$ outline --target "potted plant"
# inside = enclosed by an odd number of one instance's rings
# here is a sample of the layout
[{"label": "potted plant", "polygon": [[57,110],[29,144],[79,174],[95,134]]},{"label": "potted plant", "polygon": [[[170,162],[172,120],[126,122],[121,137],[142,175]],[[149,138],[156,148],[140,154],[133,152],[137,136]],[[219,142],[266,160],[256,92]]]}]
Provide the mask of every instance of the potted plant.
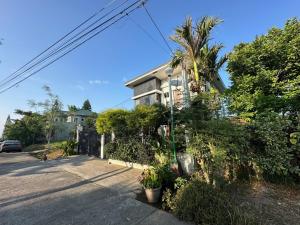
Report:
[{"label": "potted plant", "polygon": [[162,186],[162,182],[160,177],[156,169],[154,168],[150,168],[152,169],[147,169],[143,171],[142,175],[141,175],[139,180],[142,186],[144,187],[146,196],[149,203],[155,203],[159,201]]}]

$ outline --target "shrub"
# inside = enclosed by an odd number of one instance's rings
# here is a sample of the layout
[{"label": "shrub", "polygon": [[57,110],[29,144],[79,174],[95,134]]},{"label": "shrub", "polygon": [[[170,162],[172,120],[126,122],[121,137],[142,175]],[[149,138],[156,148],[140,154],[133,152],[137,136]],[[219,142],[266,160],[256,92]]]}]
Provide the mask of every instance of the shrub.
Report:
[{"label": "shrub", "polygon": [[150,164],[154,162],[155,149],[154,149],[146,138],[144,142],[142,142],[140,137],[132,137],[130,138],[116,138],[114,142],[115,143],[109,143],[105,145],[106,158],[107,157],[108,158],[126,161],[127,162],[139,163],[144,164]]},{"label": "shrub", "polygon": [[228,120],[211,120],[209,121],[202,121],[202,129],[197,130],[192,137],[187,151],[195,157],[206,181],[209,183],[220,183],[225,178],[229,180],[232,180],[236,178],[238,173],[238,168],[243,167],[248,167],[251,156],[251,152],[249,150],[249,136],[244,126],[236,124]]},{"label": "shrub", "polygon": [[226,193],[221,191],[206,183],[199,180],[193,180],[188,183],[180,188],[172,200],[172,194],[168,190],[164,195],[165,200],[168,204],[168,206],[175,215],[179,218],[186,221],[193,222],[198,225],[215,225],[219,224],[226,225],[244,225],[257,224],[255,220],[250,218],[240,210],[236,207],[234,205]]},{"label": "shrub", "polygon": [[76,154],[75,150],[75,146],[76,147],[78,143],[72,140],[68,140],[68,141],[62,143],[61,145],[61,149],[64,151],[64,155],[67,156],[74,155]]},{"label": "shrub", "polygon": [[176,175],[171,169],[169,164],[165,164],[163,165],[159,164],[158,166],[155,166],[155,168],[162,182],[162,187],[165,188],[173,188],[175,182],[176,176]]},{"label": "shrub", "polygon": [[146,188],[156,188],[160,186],[164,187],[162,188],[167,188],[173,186],[176,176],[171,170],[169,165],[165,164],[165,165],[158,164],[148,169],[145,169],[142,174],[139,178],[140,183]]},{"label": "shrub", "polygon": [[292,162],[296,156],[297,152],[297,145],[293,145],[290,141],[290,135],[295,133],[290,132],[293,128],[292,122],[289,120],[281,117],[275,113],[269,112],[267,113],[261,114],[256,117],[253,123],[252,132],[252,137],[251,141],[255,152],[255,160],[258,166],[262,170],[264,177],[286,177],[289,175],[300,175],[299,165],[293,165]]},{"label": "shrub", "polygon": [[152,169],[147,169],[143,171],[142,175],[140,176],[139,181],[142,185],[144,188],[149,189],[153,189],[161,187],[162,182],[162,178],[160,177],[158,171],[154,168],[150,168]]}]

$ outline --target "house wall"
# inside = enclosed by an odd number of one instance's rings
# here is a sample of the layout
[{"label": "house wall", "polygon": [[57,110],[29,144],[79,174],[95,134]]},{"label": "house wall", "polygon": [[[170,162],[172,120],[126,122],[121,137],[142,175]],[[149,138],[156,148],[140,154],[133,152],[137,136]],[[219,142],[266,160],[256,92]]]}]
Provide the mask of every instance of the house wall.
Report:
[{"label": "house wall", "polygon": [[149,80],[138,85],[134,87],[134,96],[137,96],[142,94],[148,92],[155,90],[160,90],[161,83],[159,79],[155,78],[153,78]]},{"label": "house wall", "polygon": [[54,141],[66,140],[69,139],[76,130],[77,123],[65,122],[57,122],[55,126],[56,127],[53,138]]},{"label": "house wall", "polygon": [[[140,97],[135,100],[135,105],[143,104],[150,105],[158,102],[167,106],[169,105],[170,98],[169,97],[169,81],[166,75],[162,76],[162,75],[155,74],[154,77],[134,87],[133,86],[134,92],[134,96],[137,96],[147,92],[155,90],[159,90],[162,92],[161,94],[157,93],[152,93],[148,95]],[[172,80],[179,80],[178,86],[172,86],[173,101],[176,106],[180,108],[183,106],[184,94],[183,79],[181,70],[176,70],[172,77]],[[202,91],[209,91],[212,85],[208,81],[204,81],[205,85],[201,87]],[[192,97],[196,95],[196,93],[190,92],[190,96]]]}]

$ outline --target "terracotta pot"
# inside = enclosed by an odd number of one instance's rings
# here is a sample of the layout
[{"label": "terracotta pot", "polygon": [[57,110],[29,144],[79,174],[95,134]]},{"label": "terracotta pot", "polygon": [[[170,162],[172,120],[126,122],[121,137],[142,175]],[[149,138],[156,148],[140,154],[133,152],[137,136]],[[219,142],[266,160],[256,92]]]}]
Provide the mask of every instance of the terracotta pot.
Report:
[{"label": "terracotta pot", "polygon": [[153,189],[146,189],[145,187],[145,191],[147,199],[149,203],[157,203],[159,200],[161,191],[161,187]]}]

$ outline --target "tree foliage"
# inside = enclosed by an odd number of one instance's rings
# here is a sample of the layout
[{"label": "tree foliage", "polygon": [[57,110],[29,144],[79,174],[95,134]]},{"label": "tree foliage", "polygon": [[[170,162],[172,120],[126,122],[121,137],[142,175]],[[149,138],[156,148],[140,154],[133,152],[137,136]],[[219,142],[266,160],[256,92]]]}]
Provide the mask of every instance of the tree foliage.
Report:
[{"label": "tree foliage", "polygon": [[45,117],[37,113],[27,112],[20,110],[16,110],[16,114],[23,116],[21,119],[15,120],[15,122],[5,127],[3,136],[7,139],[11,139],[20,140],[23,146],[32,145],[30,144],[40,143],[44,141],[45,140],[45,136],[43,131],[45,124]]},{"label": "tree foliage", "polygon": [[214,27],[215,27],[222,22],[219,18],[205,16],[194,24],[192,18],[188,17],[182,25],[176,28],[175,34],[171,36],[171,39],[178,44],[179,44],[180,48],[176,51],[174,55],[171,63],[172,67],[177,67],[180,63],[188,70],[190,75],[194,74],[193,75],[193,80],[196,82],[192,89],[195,92],[201,92],[200,84],[203,84],[204,78],[211,79],[215,79],[217,75],[218,71],[228,58],[225,56],[218,59],[219,52],[223,46],[221,45],[214,45],[210,48],[208,44],[211,37],[211,33]]},{"label": "tree foliage", "polygon": [[286,177],[291,174],[293,175],[300,176],[300,149],[297,149],[297,146],[291,143],[289,137],[289,133],[293,133],[293,131],[297,129],[293,124],[291,120],[282,117],[275,113],[263,113],[258,115],[252,124],[252,136],[251,140],[252,148],[254,151],[254,158],[262,173],[267,176],[275,177]]},{"label": "tree foliage", "polygon": [[52,138],[57,127],[57,125],[55,119],[59,117],[60,116],[63,105],[58,96],[58,95],[53,94],[51,89],[50,87],[45,85],[43,88],[48,98],[44,101],[43,102],[39,102],[31,101],[31,106],[34,107],[42,107],[43,109],[43,113],[45,117],[46,121],[46,125],[44,126],[44,130],[45,134],[48,144],[50,144]]},{"label": "tree foliage", "polygon": [[283,113],[289,112],[291,114],[299,112],[300,108],[300,56],[299,52],[300,46],[300,21],[294,18],[287,21],[283,29],[273,28],[265,35],[259,36],[252,42],[248,43],[242,43],[236,46],[233,51],[229,56],[228,69],[232,81],[232,85],[228,93],[230,97],[230,108],[244,117],[251,118],[257,114],[267,110]]},{"label": "tree foliage", "polygon": [[84,110],[92,111],[92,108],[89,100],[88,99],[84,101],[82,108]]},{"label": "tree foliage", "polygon": [[110,109],[99,114],[96,123],[98,133],[107,133],[114,132],[118,137],[117,133],[122,136],[127,136],[130,134],[135,135],[143,133],[148,135],[152,133],[161,125],[166,123],[167,117],[167,110],[164,106],[158,105],[147,106],[145,105],[139,105],[130,111],[121,109]]},{"label": "tree foliage", "polygon": [[96,121],[96,128],[98,133],[101,134],[113,132],[117,132],[122,130],[127,126],[126,119],[127,114],[128,116],[128,111],[121,109],[110,109],[98,114],[98,117]]},{"label": "tree foliage", "polygon": [[73,105],[68,105],[68,111],[72,113],[73,113],[79,110],[79,108],[77,106]]}]

